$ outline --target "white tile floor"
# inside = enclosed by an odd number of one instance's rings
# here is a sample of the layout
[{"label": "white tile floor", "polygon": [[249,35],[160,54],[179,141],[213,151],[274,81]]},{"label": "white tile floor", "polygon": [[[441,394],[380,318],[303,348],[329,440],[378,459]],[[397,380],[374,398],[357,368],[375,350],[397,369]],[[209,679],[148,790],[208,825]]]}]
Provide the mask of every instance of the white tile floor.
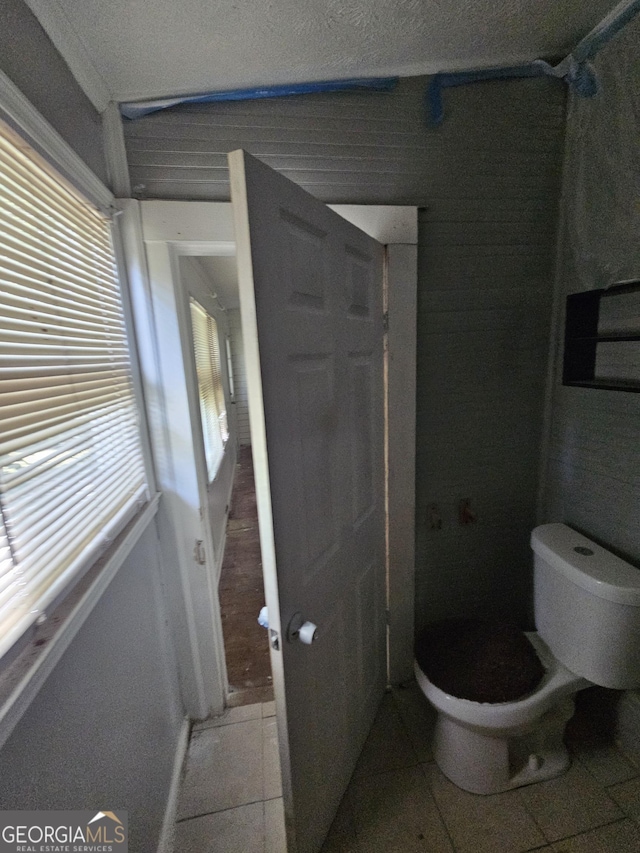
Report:
[{"label": "white tile floor", "polygon": [[445,778],[433,761],[429,746],[435,715],[415,684],[386,695],[322,853],[458,853],[523,853],[534,850],[552,853],[638,853],[640,849],[640,772],[611,742],[571,740],[572,766],[562,777],[497,795],[477,796],[462,791]]},{"label": "white tile floor", "polygon": [[174,853],[286,853],[284,821],[274,702],[229,708],[222,716],[193,726],[178,807]]},{"label": "white tile floor", "polygon": [[[523,853],[534,850],[552,853],[638,853],[640,849],[640,772],[610,743],[588,740],[571,742],[572,766],[563,777],[485,798],[463,792],[445,778],[435,764],[429,747],[434,715],[415,683],[386,695],[322,853]],[[273,703],[233,708],[222,717],[194,727],[179,808],[175,852],[184,853],[286,853]]]}]

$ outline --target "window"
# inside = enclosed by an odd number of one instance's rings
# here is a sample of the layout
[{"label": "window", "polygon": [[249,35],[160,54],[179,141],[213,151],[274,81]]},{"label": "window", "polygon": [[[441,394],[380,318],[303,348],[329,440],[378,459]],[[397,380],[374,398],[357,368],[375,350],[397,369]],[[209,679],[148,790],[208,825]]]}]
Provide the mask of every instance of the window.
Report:
[{"label": "window", "polygon": [[148,494],[125,325],[108,218],[84,199],[7,127],[0,123],[0,656],[5,652],[61,595],[98,558],[148,498]]},{"label": "window", "polygon": [[198,383],[201,417],[209,482],[213,480],[219,466],[229,434],[224,390],[222,382],[221,361],[217,326],[216,322],[195,299],[191,298],[190,305],[194,352]]}]

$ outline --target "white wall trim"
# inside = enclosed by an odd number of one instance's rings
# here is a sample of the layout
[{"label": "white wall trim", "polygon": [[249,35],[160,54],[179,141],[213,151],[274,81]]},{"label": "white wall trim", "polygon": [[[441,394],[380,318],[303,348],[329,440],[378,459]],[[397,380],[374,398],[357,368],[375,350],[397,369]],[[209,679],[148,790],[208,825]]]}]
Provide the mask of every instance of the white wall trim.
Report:
[{"label": "white wall trim", "polygon": [[138,342],[136,333],[132,303],[132,297],[130,284],[127,272],[122,236],[119,226],[118,218],[116,218],[111,229],[114,252],[119,277],[123,311],[125,319],[125,327],[129,349],[131,365],[131,378],[138,410],[139,430],[147,480],[151,494],[159,491],[157,484],[155,467],[151,445],[151,438],[143,384]]},{"label": "white wall trim", "polygon": [[[230,202],[203,202],[161,201],[140,201],[143,224],[143,234],[145,242],[165,242],[180,246],[180,254],[235,254],[235,239],[232,217],[232,206]],[[417,244],[417,208],[413,206],[367,205],[327,205],[333,210],[383,244]]]},{"label": "white wall trim", "polygon": [[56,130],[47,122],[30,102],[5,74],[0,70],[0,108],[17,129],[25,135],[28,141],[47,154],[51,162],[91,201],[104,210],[110,209],[113,202],[113,195],[88,166],[73,150]]},{"label": "white wall trim", "polygon": [[235,236],[233,226],[231,204],[227,202],[145,201],[141,203],[144,242],[167,242],[185,244],[231,244],[235,248]]},{"label": "white wall trim", "polygon": [[91,60],[89,52],[75,31],[71,22],[58,0],[24,0],[38,20],[71,71],[77,82],[98,111],[103,113],[112,97],[106,82]]},{"label": "white wall trim", "polygon": [[104,146],[108,177],[111,189],[114,195],[119,198],[131,198],[131,188],[125,142],[121,116],[117,102],[110,101],[102,115]]},{"label": "white wall trim", "polygon": [[329,205],[329,207],[383,245],[396,244],[417,244],[418,233],[417,208],[413,206],[373,205]]},{"label": "white wall trim", "polygon": [[189,718],[184,718],[181,727],[176,748],[170,786],[157,849],[157,853],[173,853],[175,845],[175,826],[183,769],[189,744],[191,724]]},{"label": "white wall trim", "polygon": [[[85,592],[72,591],[56,612],[60,614],[67,610],[55,632],[41,648],[41,652],[30,664],[27,670],[11,684],[0,682],[0,748],[3,746],[51,673],[60,660],[141,537],[152,522],[158,510],[160,495],[156,494],[129,527],[116,541],[112,551],[97,571],[97,575]],[[8,682],[14,669],[20,663],[18,658],[3,674],[3,679]]]},{"label": "white wall trim", "polygon": [[[175,247],[177,253],[181,256],[199,257],[204,256],[220,256],[231,257],[235,255],[236,251],[235,242],[225,241],[186,241],[174,241],[170,244]],[[149,243],[154,241],[145,240]],[[158,242],[167,242],[165,241],[155,241]]]},{"label": "white wall trim", "polygon": [[[416,360],[417,338],[417,246],[391,243],[386,246],[387,280],[389,284],[387,294],[388,327],[387,346],[388,389],[387,394],[388,512],[388,599],[389,621],[388,675],[390,683],[397,684],[413,678],[415,571],[415,492],[416,456]],[[417,212],[414,208],[415,223],[417,227]]]}]

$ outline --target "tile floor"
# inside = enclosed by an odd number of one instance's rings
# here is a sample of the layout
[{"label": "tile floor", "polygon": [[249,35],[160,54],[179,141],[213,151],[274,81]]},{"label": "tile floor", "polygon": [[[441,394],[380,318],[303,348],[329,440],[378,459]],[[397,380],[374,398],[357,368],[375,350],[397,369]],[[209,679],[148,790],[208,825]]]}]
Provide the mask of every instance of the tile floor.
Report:
[{"label": "tile floor", "polygon": [[174,848],[175,853],[286,853],[283,804],[277,742],[275,708],[272,702],[230,708],[220,717],[193,726],[179,800]]},{"label": "tile floor", "polygon": [[[429,747],[434,715],[415,683],[386,694],[322,853],[523,853],[534,850],[552,853],[638,853],[640,849],[640,771],[603,736],[591,737],[585,727],[576,727],[568,740],[573,759],[571,768],[563,777],[501,794],[485,797],[464,793],[445,778],[434,763]],[[178,816],[176,853],[285,853],[284,824],[273,708],[273,703],[232,709],[217,720],[194,727]]]},{"label": "tile floor", "polygon": [[433,761],[429,744],[435,716],[415,683],[386,694],[322,853],[520,853],[537,850],[553,853],[638,853],[640,849],[640,771],[606,738],[589,734],[588,726],[576,727],[568,743],[572,754],[572,767],[563,777],[492,796],[476,796],[460,790],[445,778]]}]

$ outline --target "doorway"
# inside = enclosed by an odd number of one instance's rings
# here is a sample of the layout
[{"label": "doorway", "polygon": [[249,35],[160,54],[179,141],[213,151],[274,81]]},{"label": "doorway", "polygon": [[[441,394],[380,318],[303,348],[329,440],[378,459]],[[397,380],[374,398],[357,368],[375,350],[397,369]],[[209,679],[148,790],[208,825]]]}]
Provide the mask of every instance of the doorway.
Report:
[{"label": "doorway", "polygon": [[[180,256],[227,258],[235,266],[235,238],[230,204],[214,202],[130,201],[123,202],[122,231],[144,386],[159,483],[163,491],[160,531],[161,547],[177,570],[167,578],[168,604],[172,621],[185,711],[192,720],[223,713],[228,689],[217,585],[219,566],[193,565],[194,544],[202,537],[202,520],[198,510],[206,495],[197,496],[195,482],[186,477],[205,462],[191,440],[190,422],[197,418],[197,400],[190,398],[186,378],[189,353],[185,353],[177,316],[180,311],[176,289]],[[417,273],[417,209],[413,207],[330,205],[338,213],[387,246],[388,316],[388,470],[393,472],[388,485],[389,552],[388,561],[389,679],[398,684],[412,675],[414,563],[415,362]]]},{"label": "doorway", "polygon": [[[257,621],[266,622],[262,609],[265,605],[265,598],[249,420],[247,383],[235,256],[204,255],[179,258],[180,287],[188,293],[191,311],[191,335],[200,397],[200,410],[205,450],[213,443],[207,436],[212,430],[220,443],[220,423],[224,422],[225,455],[229,457],[226,477],[223,463],[213,472],[208,459],[207,494],[207,515],[212,535],[221,545],[215,567],[227,679],[225,707],[234,707],[269,702],[274,698],[267,629]],[[194,299],[209,300],[211,316],[203,320],[208,323],[203,333],[194,312]]]},{"label": "doorway", "polygon": [[[165,496],[166,517],[178,546],[174,559],[181,570],[182,597],[176,599],[176,648],[182,677],[185,708],[192,719],[201,720],[221,713],[227,701],[228,683],[217,581],[222,568],[221,537],[211,535],[207,487],[196,473],[206,468],[201,430],[191,342],[186,334],[188,310],[180,287],[180,263],[183,256],[234,255],[235,241],[229,218],[229,206],[210,203],[178,203],[146,202],[138,206],[139,240],[128,252],[148,269],[148,291],[140,293],[140,302],[151,303],[158,349],[147,362],[150,369],[144,376],[147,395],[153,401],[160,399],[158,409],[166,422],[152,425],[154,443],[158,445],[159,477]],[[389,671],[391,680],[403,680],[399,668],[410,670],[413,582],[413,473],[415,382],[415,209],[348,209],[339,212],[384,244],[388,286],[388,373],[387,470],[397,474],[406,467],[408,476],[388,479],[388,527],[402,537],[389,536],[387,563],[392,569],[388,576]],[[350,246],[365,240],[351,231],[347,242],[349,322],[363,324],[368,312],[366,277],[360,268],[368,261],[367,249]],[[299,411],[308,420],[307,436],[313,435],[316,402],[324,403],[321,369],[308,359],[301,363],[306,404]],[[354,401],[366,398],[366,347],[350,343],[349,357],[353,363]],[[312,251],[318,228],[310,227],[308,240],[298,218],[287,219],[303,248]],[[252,347],[253,387],[259,399],[255,354],[258,338],[255,328],[245,344]],[[326,673],[339,657],[327,658],[321,643],[313,653]],[[290,720],[278,694],[278,725],[287,735]],[[269,482],[258,454],[259,494],[268,493]],[[300,293],[303,306],[317,305],[316,292]],[[358,417],[369,410],[351,402],[344,409]],[[278,622],[270,630],[276,651],[282,635]],[[366,478],[367,465],[357,464],[354,470],[359,479]],[[366,633],[369,622],[361,619],[357,630]],[[225,457],[230,459],[234,444],[230,442]],[[315,445],[303,445],[312,456]],[[398,227],[398,219],[404,219],[407,227]],[[256,326],[248,310],[249,327]],[[332,623],[325,619],[323,627],[331,629]],[[362,456],[356,440],[355,456]],[[352,752],[355,741],[346,738]],[[383,488],[376,488],[375,495],[383,495]],[[383,611],[377,608],[377,625]],[[262,438],[258,422],[255,434]],[[291,763],[285,753],[282,764]]]}]

